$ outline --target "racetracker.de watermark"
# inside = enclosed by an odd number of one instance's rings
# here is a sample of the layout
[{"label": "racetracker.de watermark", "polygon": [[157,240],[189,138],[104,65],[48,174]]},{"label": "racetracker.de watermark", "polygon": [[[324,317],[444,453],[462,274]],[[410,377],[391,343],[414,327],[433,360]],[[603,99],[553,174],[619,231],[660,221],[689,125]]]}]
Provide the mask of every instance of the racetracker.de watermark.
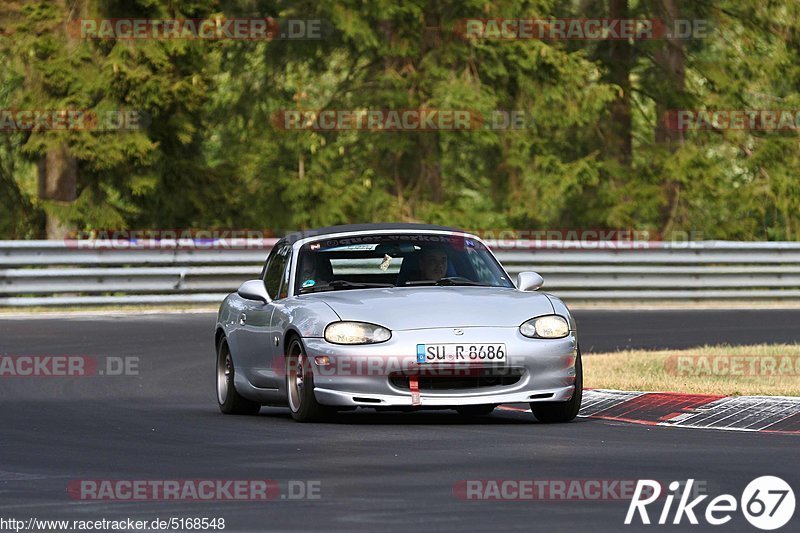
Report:
[{"label": "racetracker.de watermark", "polygon": [[287,131],[333,131],[350,130],[380,132],[458,131],[483,130],[521,130],[529,127],[533,123],[526,112],[514,110],[494,110],[488,113],[471,110],[435,109],[327,109],[323,110],[280,110],[272,114],[272,123],[276,129]]},{"label": "racetracker.de watermark", "polygon": [[[662,485],[656,480],[654,485],[642,488],[639,480],[632,479],[474,479],[457,481],[453,486],[453,495],[456,499],[475,501],[546,501],[550,502],[565,501],[630,501],[637,493],[638,488],[641,497],[657,499],[661,492]],[[680,487],[685,488],[695,497],[709,493],[708,482],[694,479],[691,485],[685,483]]]},{"label": "racetracker.de watermark", "polygon": [[184,249],[188,250],[233,249],[270,249],[278,240],[271,231],[257,230],[215,229],[100,229],[88,231],[76,231],[69,234],[64,240],[66,247],[72,249],[92,249],[117,251]]},{"label": "racetracker.de watermark", "polygon": [[75,109],[0,109],[0,131],[9,132],[19,131],[28,132],[55,131],[130,131],[142,129],[150,124],[149,114],[137,109],[120,109],[100,111]]},{"label": "racetracker.de watermark", "polygon": [[667,129],[679,131],[688,131],[692,130],[705,131],[721,131],[725,130],[744,131],[767,131],[790,132],[800,131],[800,110],[782,110],[778,109],[766,110],[743,109],[723,110],[710,110],[704,109],[698,110],[674,109],[666,112],[663,118],[664,124]]},{"label": "racetracker.de watermark", "polygon": [[486,479],[482,480],[460,480],[453,485],[453,497],[464,500],[551,501],[609,501],[628,500],[633,497],[638,480],[600,479]]},{"label": "racetracker.de watermark", "polygon": [[1,355],[0,360],[0,379],[5,378],[77,377],[110,376],[139,376],[139,356],[112,356],[102,357],[71,355]]},{"label": "racetracker.de watermark", "polygon": [[[341,354],[333,355],[322,355],[313,357],[314,367],[313,373],[317,378],[366,376],[379,377],[388,376],[424,378],[463,377],[479,377],[500,378],[506,376],[520,376],[519,369],[524,367],[528,361],[527,357],[506,355],[504,346],[483,345],[471,343],[464,343],[461,350],[447,352],[442,348],[427,346],[414,354],[394,355]],[[305,370],[304,363],[288,356],[273,358],[272,370],[279,376]],[[573,353],[562,357],[562,368],[574,367],[576,357]],[[564,384],[571,384],[575,381],[572,375]]]},{"label": "racetracker.de watermark", "polygon": [[605,250],[631,249],[636,250],[670,248],[701,248],[709,246],[703,241],[704,235],[701,231],[672,231],[665,233],[644,229],[622,228],[566,228],[559,229],[524,230],[512,229],[480,229],[471,232],[486,242],[491,248],[501,250],[524,249],[544,249]]},{"label": "racetracker.de watermark", "polygon": [[81,19],[68,22],[68,32],[71,37],[84,39],[145,40],[223,40],[268,41],[279,39],[286,40],[322,40],[329,31],[329,24],[321,19],[230,18],[184,18],[166,19],[144,18],[114,18],[112,19]]},{"label": "racetracker.de watermark", "polygon": [[672,355],[665,360],[665,369],[667,374],[677,376],[694,376],[765,377],[800,376],[800,356],[796,355]]},{"label": "racetracker.de watermark", "polygon": [[74,500],[87,501],[113,501],[117,502],[136,501],[261,501],[284,500],[321,500],[321,480],[297,480],[279,481],[272,479],[85,479],[70,481],[66,489],[68,496]]},{"label": "racetracker.de watermark", "polygon": [[709,37],[711,30],[711,22],[706,19],[677,19],[670,21],[654,18],[635,18],[631,19],[615,18],[496,18],[492,19],[478,18],[460,19],[455,25],[453,31],[457,36],[469,40],[540,40],[544,41],[567,40],[648,40],[671,39],[700,39]]}]

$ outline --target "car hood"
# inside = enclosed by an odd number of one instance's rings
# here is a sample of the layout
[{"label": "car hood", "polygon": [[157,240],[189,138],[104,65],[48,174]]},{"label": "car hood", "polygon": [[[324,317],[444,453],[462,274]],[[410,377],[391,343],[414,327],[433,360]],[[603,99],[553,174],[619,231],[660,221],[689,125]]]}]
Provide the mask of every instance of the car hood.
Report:
[{"label": "car hood", "polygon": [[514,327],[535,316],[554,313],[554,309],[549,299],[542,293],[518,291],[510,288],[456,286],[458,287],[429,287],[345,290],[311,294],[302,297],[324,300],[343,320],[363,321],[378,324],[393,330],[403,330],[442,327],[462,327],[481,326]]}]

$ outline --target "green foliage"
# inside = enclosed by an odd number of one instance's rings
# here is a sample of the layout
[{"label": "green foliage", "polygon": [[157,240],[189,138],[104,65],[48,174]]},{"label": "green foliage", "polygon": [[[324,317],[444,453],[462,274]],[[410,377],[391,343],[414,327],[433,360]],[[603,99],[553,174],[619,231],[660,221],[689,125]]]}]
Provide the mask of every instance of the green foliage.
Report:
[{"label": "green foliage", "polygon": [[[103,113],[119,109],[137,110],[143,118],[143,128],[126,131],[0,132],[0,238],[42,237],[45,213],[77,229],[221,227],[289,229],[359,221],[416,220],[478,228],[624,228],[695,231],[710,239],[800,239],[799,143],[795,133],[747,131],[688,131],[672,144],[659,141],[655,134],[665,108],[712,109],[800,109],[800,32],[798,6],[786,0],[743,6],[736,2],[680,2],[681,16],[711,21],[709,37],[681,42],[685,81],[671,84],[659,59],[666,51],[664,40],[631,42],[630,95],[610,74],[615,65],[607,41],[466,40],[455,32],[464,18],[607,17],[608,3],[565,0],[407,0],[230,1],[85,0],[10,2],[0,16],[0,52],[7,61],[0,73],[0,109],[83,109]],[[325,39],[300,41],[82,40],[66,33],[67,21],[79,18],[269,17],[325,20]],[[523,115],[525,128],[414,132],[282,130],[275,121],[280,112],[326,109],[463,109],[488,118],[499,109]],[[77,201],[67,205],[38,199],[36,165],[49,149],[64,146],[79,162]],[[616,157],[608,136],[612,105],[626,100],[631,116],[632,159],[625,162]],[[662,17],[661,2],[628,1],[630,18]]]}]

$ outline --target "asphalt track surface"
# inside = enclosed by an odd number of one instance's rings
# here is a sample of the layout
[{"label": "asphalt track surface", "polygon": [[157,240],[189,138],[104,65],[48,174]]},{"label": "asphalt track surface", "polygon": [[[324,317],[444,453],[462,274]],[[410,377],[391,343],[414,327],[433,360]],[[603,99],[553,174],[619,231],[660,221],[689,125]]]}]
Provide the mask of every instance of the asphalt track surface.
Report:
[{"label": "asphalt track surface", "polygon": [[[632,480],[648,478],[667,481],[701,479],[710,494],[728,493],[738,497],[749,481],[763,475],[779,475],[800,495],[800,455],[797,436],[653,427],[587,419],[561,425],[541,425],[528,413],[498,410],[491,417],[469,422],[453,412],[379,413],[362,410],[341,415],[331,424],[296,424],[282,408],[263,408],[259,417],[222,416],[215,405],[213,382],[213,314],[166,314],[162,315],[0,319],[0,355],[70,355],[139,357],[139,375],[66,378],[0,378],[0,519],[50,518],[76,520],[224,517],[227,531],[308,530],[373,531],[484,531],[500,529],[526,531],[666,531],[690,529],[684,518],[683,526],[623,526],[628,501],[466,501],[454,495],[454,487],[462,480]],[[584,353],[629,347],[684,348],[709,343],[800,342],[799,310],[717,311],[588,311],[576,312]],[[71,481],[86,479],[142,480],[229,479],[276,479],[285,497],[289,481],[319,482],[319,499],[280,499],[259,502],[75,501],[65,492]],[[692,531],[755,531],[738,511],[725,527],[693,526]],[[782,531],[797,531],[800,511]],[[661,504],[650,513],[656,520]]]}]

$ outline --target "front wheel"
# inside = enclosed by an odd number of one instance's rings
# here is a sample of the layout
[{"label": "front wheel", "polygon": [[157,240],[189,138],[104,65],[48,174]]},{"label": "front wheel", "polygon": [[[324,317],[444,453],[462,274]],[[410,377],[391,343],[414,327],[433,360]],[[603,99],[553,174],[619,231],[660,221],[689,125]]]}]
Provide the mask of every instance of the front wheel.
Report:
[{"label": "front wheel", "polygon": [[216,378],[216,383],[218,404],[222,413],[229,414],[255,415],[260,411],[261,405],[245,398],[237,393],[234,383],[235,370],[232,357],[226,340],[224,338],[220,340],[217,351]]},{"label": "front wheel", "polygon": [[287,368],[285,373],[286,378],[287,401],[293,419],[300,422],[320,421],[330,414],[332,410],[318,403],[314,394],[314,384],[311,364],[299,339],[295,338],[289,343],[288,355],[286,360]]},{"label": "front wheel", "polygon": [[530,402],[531,409],[535,417],[542,423],[559,423],[568,422],[574,419],[577,415],[580,409],[582,398],[582,366],[580,349],[578,349],[576,357],[575,368],[575,390],[571,399],[565,402]]}]

